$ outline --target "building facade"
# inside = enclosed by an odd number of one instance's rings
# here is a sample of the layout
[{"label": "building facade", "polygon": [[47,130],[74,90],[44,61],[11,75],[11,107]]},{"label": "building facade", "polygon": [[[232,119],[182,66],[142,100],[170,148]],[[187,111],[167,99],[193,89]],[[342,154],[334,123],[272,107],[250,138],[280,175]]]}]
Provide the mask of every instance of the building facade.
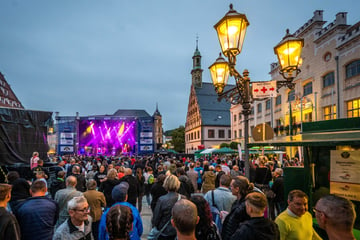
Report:
[{"label": "building facade", "polygon": [[[323,19],[323,10],[316,10],[311,18],[293,34],[304,39],[304,47],[302,53],[303,62],[301,67],[301,73],[293,80],[296,84],[294,89],[281,88],[275,98],[254,102],[252,112],[249,118],[250,136],[254,127],[261,123],[268,123],[274,130],[276,138],[290,133],[294,135],[301,133],[301,123],[306,122],[319,121],[342,118],[359,117],[360,103],[360,22],[353,25],[347,25],[347,13],[343,12],[336,14],[335,20],[328,24]],[[244,125],[240,105],[231,106],[231,128],[233,140],[244,142]],[[279,63],[272,63],[270,72],[272,80],[284,80],[279,73]],[[254,140],[250,137],[250,142]]]},{"label": "building facade", "polygon": [[224,142],[229,143],[231,138],[230,123],[230,104],[223,99],[220,103],[217,99],[217,95],[212,84],[213,83],[203,82],[201,64],[201,55],[198,49],[198,45],[192,58],[193,60],[193,68],[191,72],[192,77],[186,122],[185,127],[185,153],[193,153],[198,150],[214,147],[219,145]]}]

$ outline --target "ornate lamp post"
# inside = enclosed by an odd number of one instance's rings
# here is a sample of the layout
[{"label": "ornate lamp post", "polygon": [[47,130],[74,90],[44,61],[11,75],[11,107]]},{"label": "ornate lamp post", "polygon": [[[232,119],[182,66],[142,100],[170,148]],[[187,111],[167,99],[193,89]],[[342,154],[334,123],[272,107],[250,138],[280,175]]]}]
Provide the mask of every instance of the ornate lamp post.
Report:
[{"label": "ornate lamp post", "polygon": [[[247,27],[249,26],[249,22],[244,14],[239,13],[233,9],[233,5],[230,3],[230,10],[219,22],[214,25],[217,33],[223,54],[227,57],[228,62],[220,55],[216,62],[209,67],[214,87],[219,97],[219,101],[224,98],[232,104],[236,105],[241,104],[244,117],[244,125],[245,175],[249,178],[249,150],[247,146],[249,141],[249,117],[252,107],[251,103],[255,100],[252,96],[249,72],[245,69],[242,76],[235,68],[236,62],[236,55],[240,54],[245,37]],[[280,73],[287,80],[283,81],[277,81],[277,88],[281,88],[282,86],[286,86],[293,90],[294,86],[293,80],[301,70],[298,67],[301,62],[300,56],[303,44],[303,39],[296,38],[287,31],[287,34],[279,44],[274,49],[276,55],[277,53],[281,68]],[[229,75],[235,78],[236,86],[224,92],[225,87],[228,81]]]}]

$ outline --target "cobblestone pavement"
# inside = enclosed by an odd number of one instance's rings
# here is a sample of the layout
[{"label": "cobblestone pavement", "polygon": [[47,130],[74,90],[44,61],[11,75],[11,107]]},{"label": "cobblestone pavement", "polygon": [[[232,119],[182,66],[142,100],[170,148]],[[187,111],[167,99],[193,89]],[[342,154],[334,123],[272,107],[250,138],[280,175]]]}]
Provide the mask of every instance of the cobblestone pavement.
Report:
[{"label": "cobblestone pavement", "polygon": [[143,224],[143,233],[141,237],[142,240],[146,240],[149,232],[150,232],[151,228],[151,224],[152,212],[150,207],[149,209],[149,206],[146,201],[146,197],[144,196],[142,203],[142,207],[141,216]]}]

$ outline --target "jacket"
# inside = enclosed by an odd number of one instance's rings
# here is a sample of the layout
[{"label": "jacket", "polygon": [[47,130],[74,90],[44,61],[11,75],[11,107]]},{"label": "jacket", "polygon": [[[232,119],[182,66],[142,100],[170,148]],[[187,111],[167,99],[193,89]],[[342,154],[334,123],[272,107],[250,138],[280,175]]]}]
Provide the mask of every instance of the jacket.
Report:
[{"label": "jacket", "polygon": [[83,194],[75,189],[74,187],[68,186],[67,188],[59,190],[55,195],[55,199],[54,200],[58,203],[59,207],[59,218],[57,223],[57,227],[61,225],[68,217],[69,219],[69,214],[67,209],[67,205],[68,201],[72,199],[74,197],[82,196]]},{"label": "jacket", "polygon": [[52,182],[50,186],[50,189],[49,189],[52,197],[54,200],[55,196],[55,195],[58,190],[66,188],[66,185],[64,179],[60,178],[57,178],[53,181]]},{"label": "jacket", "polygon": [[22,240],[51,240],[54,233],[54,227],[58,218],[59,214],[59,208],[57,203],[53,200],[45,196],[41,197],[31,197],[26,200],[22,204],[18,209],[16,213],[16,217],[19,223],[21,231]]},{"label": "jacket", "polygon": [[230,238],[234,233],[237,229],[240,223],[250,219],[250,218],[246,212],[245,199],[246,198],[241,198],[243,199],[237,200],[235,201],[232,207],[230,212],[225,219],[223,223],[221,235],[222,239],[230,239]]},{"label": "jacket", "polygon": [[102,207],[106,207],[106,202],[105,197],[103,193],[96,190],[88,190],[83,194],[85,198],[86,198],[90,208],[90,215],[92,218],[94,223],[100,221],[100,220],[102,213]]},{"label": "jacket", "polygon": [[4,207],[0,207],[0,239],[7,239],[16,240],[20,240],[20,229],[17,221],[14,215],[7,211]]},{"label": "jacket", "polygon": [[[141,217],[139,212],[136,207],[135,207],[131,204],[127,202],[118,202],[113,205],[113,206],[117,205],[121,205],[129,207],[131,209],[133,216],[133,228],[131,232],[130,233],[130,240],[140,240],[141,236],[143,232],[143,226]],[[98,240],[107,240],[109,239],[108,234],[106,230],[106,215],[110,209],[106,209],[101,217],[101,218],[99,226],[99,233]]]},{"label": "jacket", "polygon": [[84,222],[84,232],[78,230],[78,228],[72,224],[70,218],[68,219],[62,224],[58,227],[53,237],[53,240],[92,240],[94,239],[91,231],[91,225],[92,225],[90,216],[88,216],[88,220]]},{"label": "jacket", "polygon": [[100,192],[103,192],[104,195],[106,200],[106,205],[108,206],[112,206],[115,202],[112,198],[112,191],[114,187],[120,183],[120,180],[116,179],[107,179],[107,180],[101,183],[99,189]]},{"label": "jacket", "polygon": [[157,183],[154,183],[152,187],[150,192],[151,192],[152,199],[151,202],[151,206],[152,212],[154,212],[158,199],[162,196],[167,194],[167,192],[164,187],[160,183],[156,182]]},{"label": "jacket", "polygon": [[217,188],[217,189],[210,191],[207,192],[204,197],[207,201],[211,207],[212,205],[213,207],[212,194],[211,192],[214,191],[214,200],[215,204],[219,211],[225,211],[230,212],[232,205],[235,202],[236,198],[228,188],[222,187]]},{"label": "jacket", "polygon": [[274,222],[270,220],[263,217],[254,217],[256,218],[251,218],[251,219],[240,224],[235,233],[231,236],[230,240],[235,240],[239,239],[246,240],[255,240],[259,239],[266,240],[280,240],[280,235],[278,227]]},{"label": "jacket", "polygon": [[180,182],[180,187],[178,192],[183,195],[187,197],[187,199],[190,199],[192,193],[194,193],[194,189],[191,181],[186,175],[182,175],[178,177],[178,178]]},{"label": "jacket", "polygon": [[128,198],[127,202],[131,203],[132,205],[136,207],[136,205],[138,194],[138,183],[137,178],[131,175],[126,175],[120,180],[122,181],[126,181],[129,185],[128,194]]},{"label": "jacket", "polygon": [[[158,230],[162,229],[162,228],[171,218],[172,217],[171,212],[173,207],[178,200],[178,198],[179,194],[175,192],[169,192],[165,195],[160,197],[157,202],[153,216],[152,223],[153,226],[157,227]],[[162,237],[165,237],[169,239],[177,237],[176,236],[176,231],[174,227],[170,224],[167,225],[167,226],[161,234]],[[186,197],[182,195],[181,194],[181,198],[186,199]]]},{"label": "jacket", "polygon": [[215,189],[215,183],[216,175],[213,171],[209,170],[211,171],[205,171],[205,172],[202,178],[203,178],[202,193],[205,194],[209,191]]}]

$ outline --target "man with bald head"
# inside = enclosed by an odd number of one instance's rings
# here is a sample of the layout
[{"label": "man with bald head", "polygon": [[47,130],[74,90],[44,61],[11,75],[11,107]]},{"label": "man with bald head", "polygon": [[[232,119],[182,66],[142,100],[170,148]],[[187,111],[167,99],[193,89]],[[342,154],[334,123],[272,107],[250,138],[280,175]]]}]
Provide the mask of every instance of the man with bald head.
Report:
[{"label": "man with bald head", "polygon": [[179,240],[192,239],[196,239],[195,236],[195,232],[196,226],[199,222],[199,218],[196,205],[190,201],[185,199],[180,199],[182,200],[177,201],[172,209],[172,215],[171,222],[172,226],[176,229],[177,235],[177,239]]},{"label": "man with bald head", "polygon": [[82,196],[84,194],[81,192],[76,190],[77,180],[75,176],[70,176],[66,178],[66,188],[60,190],[56,192],[54,200],[58,203],[60,212],[59,213],[59,218],[56,227],[58,227],[59,226],[69,218],[69,214],[67,208],[68,201],[69,201],[74,197]]},{"label": "man with bald head", "polygon": [[127,203],[128,202],[134,206],[136,207],[137,200],[138,194],[138,183],[136,177],[132,175],[132,169],[128,168],[125,168],[124,174],[126,175],[122,178],[121,177],[121,182],[125,181],[126,182],[129,184],[128,197]]},{"label": "man with bald head", "polygon": [[356,216],[354,205],[350,200],[334,195],[328,195],[319,199],[314,208],[315,216],[320,227],[326,231],[329,239],[330,240],[340,239],[345,240],[355,240],[353,233],[353,229]]}]

